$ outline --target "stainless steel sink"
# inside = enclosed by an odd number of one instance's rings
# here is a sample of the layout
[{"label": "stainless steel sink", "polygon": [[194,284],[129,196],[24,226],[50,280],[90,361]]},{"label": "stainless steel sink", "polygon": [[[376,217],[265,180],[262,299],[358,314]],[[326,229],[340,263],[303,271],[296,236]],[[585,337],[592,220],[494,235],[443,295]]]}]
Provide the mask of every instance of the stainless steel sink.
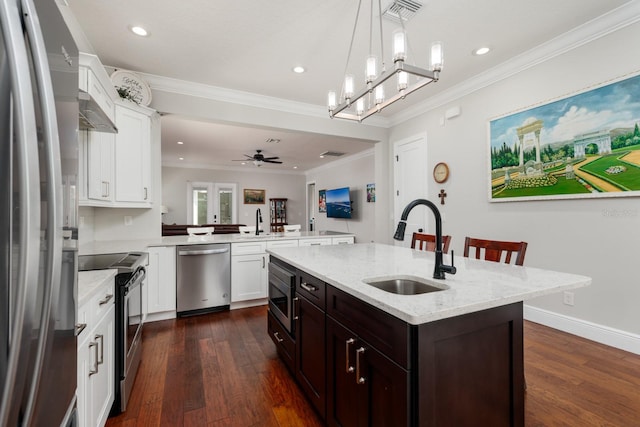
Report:
[{"label": "stainless steel sink", "polygon": [[402,295],[415,295],[445,290],[450,288],[447,285],[432,284],[421,278],[406,276],[397,276],[395,277],[389,277],[369,279],[362,280],[367,284],[387,292]]}]

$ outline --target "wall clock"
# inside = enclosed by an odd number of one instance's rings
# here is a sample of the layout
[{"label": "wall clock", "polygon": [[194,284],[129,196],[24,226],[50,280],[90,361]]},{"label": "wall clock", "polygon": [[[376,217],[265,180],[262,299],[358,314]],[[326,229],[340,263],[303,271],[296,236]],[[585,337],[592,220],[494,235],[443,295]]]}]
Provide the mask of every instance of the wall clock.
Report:
[{"label": "wall clock", "polygon": [[433,176],[434,180],[438,183],[443,183],[448,179],[450,171],[448,165],[444,162],[440,162],[435,165],[435,166],[433,170]]}]

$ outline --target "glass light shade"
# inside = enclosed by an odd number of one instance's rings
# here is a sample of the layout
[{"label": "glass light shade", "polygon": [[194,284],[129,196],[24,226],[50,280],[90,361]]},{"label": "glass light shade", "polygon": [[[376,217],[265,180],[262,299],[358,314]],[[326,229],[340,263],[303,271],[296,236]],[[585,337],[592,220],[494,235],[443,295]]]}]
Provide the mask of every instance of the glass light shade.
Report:
[{"label": "glass light shade", "polygon": [[441,71],[443,67],[443,48],[441,42],[437,41],[432,43],[431,48],[431,52],[430,63],[432,71]]},{"label": "glass light shade", "polygon": [[402,71],[398,73],[397,78],[397,87],[398,91],[406,89],[408,86],[408,81],[409,77],[407,72]]},{"label": "glass light shade", "polygon": [[363,98],[359,98],[356,103],[356,112],[358,116],[362,115],[364,113],[365,109],[364,104],[364,100]]},{"label": "glass light shade", "polygon": [[348,73],[345,77],[344,84],[344,92],[345,98],[351,98],[354,94],[354,79],[353,75],[349,74]]},{"label": "glass light shade", "polygon": [[336,92],[332,90],[328,92],[327,101],[328,109],[331,110],[335,109],[337,105],[337,99]]},{"label": "glass light shade", "polygon": [[376,105],[381,103],[384,102],[385,98],[384,88],[382,85],[375,87],[375,101]]},{"label": "glass light shade", "polygon": [[374,81],[377,77],[377,59],[375,55],[369,55],[367,58],[366,63],[366,67],[365,74],[366,82]]},{"label": "glass light shade", "polygon": [[393,60],[396,61],[400,60],[404,61],[406,58],[406,34],[404,30],[400,29],[396,29],[393,33]]}]

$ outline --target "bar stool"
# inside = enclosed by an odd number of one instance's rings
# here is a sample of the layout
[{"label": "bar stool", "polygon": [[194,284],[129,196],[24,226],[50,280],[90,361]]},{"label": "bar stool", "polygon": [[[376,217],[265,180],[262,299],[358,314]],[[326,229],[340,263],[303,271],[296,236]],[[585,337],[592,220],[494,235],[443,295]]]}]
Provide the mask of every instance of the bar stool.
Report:
[{"label": "bar stool", "polygon": [[[431,234],[427,234],[414,232],[412,236],[411,248],[424,251],[428,251],[435,252],[436,246],[436,236]],[[450,235],[442,235],[442,253],[447,253],[450,245],[451,237]]]},{"label": "bar stool", "polygon": [[[475,259],[481,259],[481,253],[484,252],[483,260],[502,262],[510,264],[513,255],[515,254],[515,260],[514,264],[521,266],[523,265],[528,243],[524,242],[516,242],[489,240],[466,237],[463,256],[469,258],[470,249],[475,247]],[[503,252],[505,255],[503,260]]]}]

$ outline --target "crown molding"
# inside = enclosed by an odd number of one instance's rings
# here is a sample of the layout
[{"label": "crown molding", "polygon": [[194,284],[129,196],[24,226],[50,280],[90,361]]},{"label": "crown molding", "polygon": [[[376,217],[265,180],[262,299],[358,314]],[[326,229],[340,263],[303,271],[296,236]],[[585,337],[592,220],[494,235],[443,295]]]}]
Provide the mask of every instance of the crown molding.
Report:
[{"label": "crown molding", "polygon": [[353,154],[348,156],[317,167],[306,171],[304,173],[306,176],[324,171],[325,170],[329,169],[346,164],[358,159],[376,155],[374,147],[361,152]]},{"label": "crown molding", "polygon": [[517,56],[444,91],[423,102],[411,106],[389,118],[390,126],[395,126],[429,111],[459,99],[481,89],[496,83],[579,47],[640,21],[640,1],[633,0],[628,3],[577,27]]},{"label": "crown molding", "polygon": [[[290,113],[331,120],[337,120],[329,117],[326,107],[246,92],[182,80],[145,73],[136,73],[143,77],[153,90],[208,99],[218,101]],[[389,119],[381,116],[377,116],[367,121],[367,125],[385,128],[389,128]]]},{"label": "crown molding", "polygon": [[229,166],[193,163],[186,163],[182,162],[178,163],[172,162],[162,162],[161,167],[172,167],[186,169],[218,170],[235,172],[248,173],[273,174],[304,175],[305,171],[284,170],[262,169],[261,167],[249,166],[245,167],[239,166]]}]

